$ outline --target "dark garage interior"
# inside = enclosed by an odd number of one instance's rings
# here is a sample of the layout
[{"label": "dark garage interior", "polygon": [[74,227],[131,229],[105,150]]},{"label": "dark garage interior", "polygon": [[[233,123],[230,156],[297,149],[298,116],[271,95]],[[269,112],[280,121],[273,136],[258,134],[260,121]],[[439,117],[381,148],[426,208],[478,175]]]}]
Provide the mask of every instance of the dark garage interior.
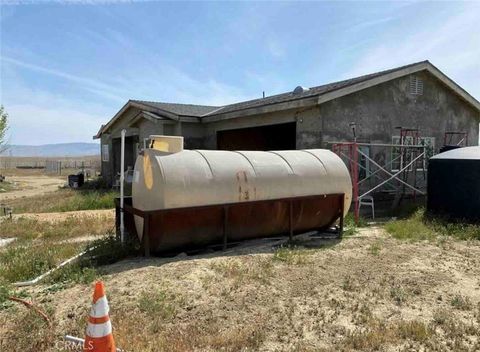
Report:
[{"label": "dark garage interior", "polygon": [[269,150],[292,150],[296,149],[296,122],[272,125],[221,131],[217,131],[217,149],[222,150],[260,150],[264,151]]}]

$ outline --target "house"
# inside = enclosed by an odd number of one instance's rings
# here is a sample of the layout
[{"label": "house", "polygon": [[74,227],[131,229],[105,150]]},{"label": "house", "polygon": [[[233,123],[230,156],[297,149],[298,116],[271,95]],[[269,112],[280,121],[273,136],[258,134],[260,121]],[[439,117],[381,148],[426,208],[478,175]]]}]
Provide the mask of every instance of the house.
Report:
[{"label": "house", "polygon": [[126,168],[133,168],[136,156],[151,135],[183,135],[186,149],[264,150],[328,148],[330,142],[352,140],[351,122],[356,123],[356,135],[360,141],[371,143],[398,143],[399,126],[417,128],[433,150],[437,151],[443,144],[445,131],[464,131],[468,136],[468,145],[478,145],[480,114],[480,102],[473,97],[428,61],[424,61],[396,68],[311,88],[297,87],[290,92],[224,106],[210,106],[129,100],[109,122],[101,127],[94,139],[101,139],[102,174],[111,185],[120,170],[120,134],[122,129],[126,129]]}]

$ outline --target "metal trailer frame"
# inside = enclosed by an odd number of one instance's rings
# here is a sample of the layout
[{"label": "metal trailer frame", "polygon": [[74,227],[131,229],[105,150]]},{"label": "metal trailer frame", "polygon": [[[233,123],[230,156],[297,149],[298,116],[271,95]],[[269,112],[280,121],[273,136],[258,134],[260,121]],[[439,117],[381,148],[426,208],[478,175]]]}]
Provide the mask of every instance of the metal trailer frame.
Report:
[{"label": "metal trailer frame", "polygon": [[[365,143],[351,142],[330,142],[333,152],[343,159],[347,158],[346,162],[349,169],[352,181],[352,201],[354,205],[354,211],[355,223],[359,221],[360,199],[370,194],[381,187],[387,185],[393,186],[394,190],[398,192],[402,187],[402,194],[404,194],[407,188],[413,191],[414,198],[418,192],[421,196],[427,194],[416,185],[416,164],[425,158],[427,146],[419,144],[420,137],[417,130],[404,129],[401,132],[400,144]],[[400,148],[399,156],[383,165],[381,165],[372,158],[360,150],[361,146],[375,147],[396,148]],[[362,156],[378,169],[361,180],[359,180],[359,169],[367,169],[360,164],[359,156]],[[368,189],[363,194],[359,194],[360,190],[360,185],[373,177],[379,181]],[[410,166],[415,164],[414,171],[414,185],[408,184],[408,175]],[[390,171],[389,166],[399,159],[401,160],[399,171]],[[414,140],[415,144],[404,144],[410,133],[413,133]],[[406,156],[411,155],[410,161]],[[382,177],[378,174],[385,174]],[[405,159],[408,163],[404,164]]]},{"label": "metal trailer frame", "polygon": [[[165,209],[145,211],[135,208],[126,201],[123,205],[123,210],[120,208],[118,199],[116,199],[116,212],[117,228],[118,230],[119,213],[125,213],[125,224],[127,228],[129,223],[134,225],[133,215],[137,215],[144,219],[143,228],[143,232],[141,244],[146,257],[151,256],[151,228],[152,218],[157,216],[162,217],[167,214],[171,214],[178,215],[185,211],[193,211],[210,209],[215,210],[222,209],[222,214],[223,236],[222,247],[225,251],[229,242],[229,216],[230,210],[236,206],[248,204],[252,205],[257,204],[265,204],[277,202],[287,203],[289,211],[288,225],[289,229],[288,233],[290,242],[295,233],[305,233],[309,230],[300,232],[295,228],[294,219],[294,203],[297,201],[303,201],[307,200],[314,201],[319,200],[324,200],[328,197],[340,199],[339,207],[333,220],[333,224],[327,225],[327,228],[338,222],[334,229],[339,238],[343,235],[344,221],[345,193],[338,194],[327,194],[264,200],[244,202],[219,204],[187,207]],[[325,230],[325,228],[313,228],[309,231],[317,230]],[[136,232],[136,229],[129,229],[129,233]],[[260,236],[256,238],[265,238],[269,236]]]}]

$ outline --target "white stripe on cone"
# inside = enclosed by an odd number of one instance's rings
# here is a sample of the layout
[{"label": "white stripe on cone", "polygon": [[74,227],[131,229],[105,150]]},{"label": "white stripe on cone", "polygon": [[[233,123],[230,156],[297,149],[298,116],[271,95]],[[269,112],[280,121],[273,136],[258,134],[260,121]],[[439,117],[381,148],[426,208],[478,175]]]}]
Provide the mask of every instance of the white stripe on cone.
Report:
[{"label": "white stripe on cone", "polygon": [[100,318],[105,316],[108,315],[109,311],[109,307],[108,302],[106,298],[106,296],[103,296],[100,298],[93,304],[92,305],[90,313],[90,316],[94,318]]},{"label": "white stripe on cone", "polygon": [[93,338],[99,338],[104,337],[112,333],[112,328],[111,323],[112,322],[108,321],[107,322],[98,324],[93,324],[89,322],[88,323],[86,332],[88,336],[92,337]]}]

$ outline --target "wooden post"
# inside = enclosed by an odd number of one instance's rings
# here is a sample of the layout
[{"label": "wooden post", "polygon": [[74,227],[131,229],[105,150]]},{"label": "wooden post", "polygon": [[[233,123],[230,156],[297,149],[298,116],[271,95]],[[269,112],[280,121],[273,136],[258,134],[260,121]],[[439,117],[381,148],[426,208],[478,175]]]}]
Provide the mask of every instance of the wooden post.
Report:
[{"label": "wooden post", "polygon": [[228,221],[228,208],[229,207],[225,206],[223,208],[223,250],[225,250],[227,249],[228,239],[228,232],[227,234],[228,225],[227,227]]}]

